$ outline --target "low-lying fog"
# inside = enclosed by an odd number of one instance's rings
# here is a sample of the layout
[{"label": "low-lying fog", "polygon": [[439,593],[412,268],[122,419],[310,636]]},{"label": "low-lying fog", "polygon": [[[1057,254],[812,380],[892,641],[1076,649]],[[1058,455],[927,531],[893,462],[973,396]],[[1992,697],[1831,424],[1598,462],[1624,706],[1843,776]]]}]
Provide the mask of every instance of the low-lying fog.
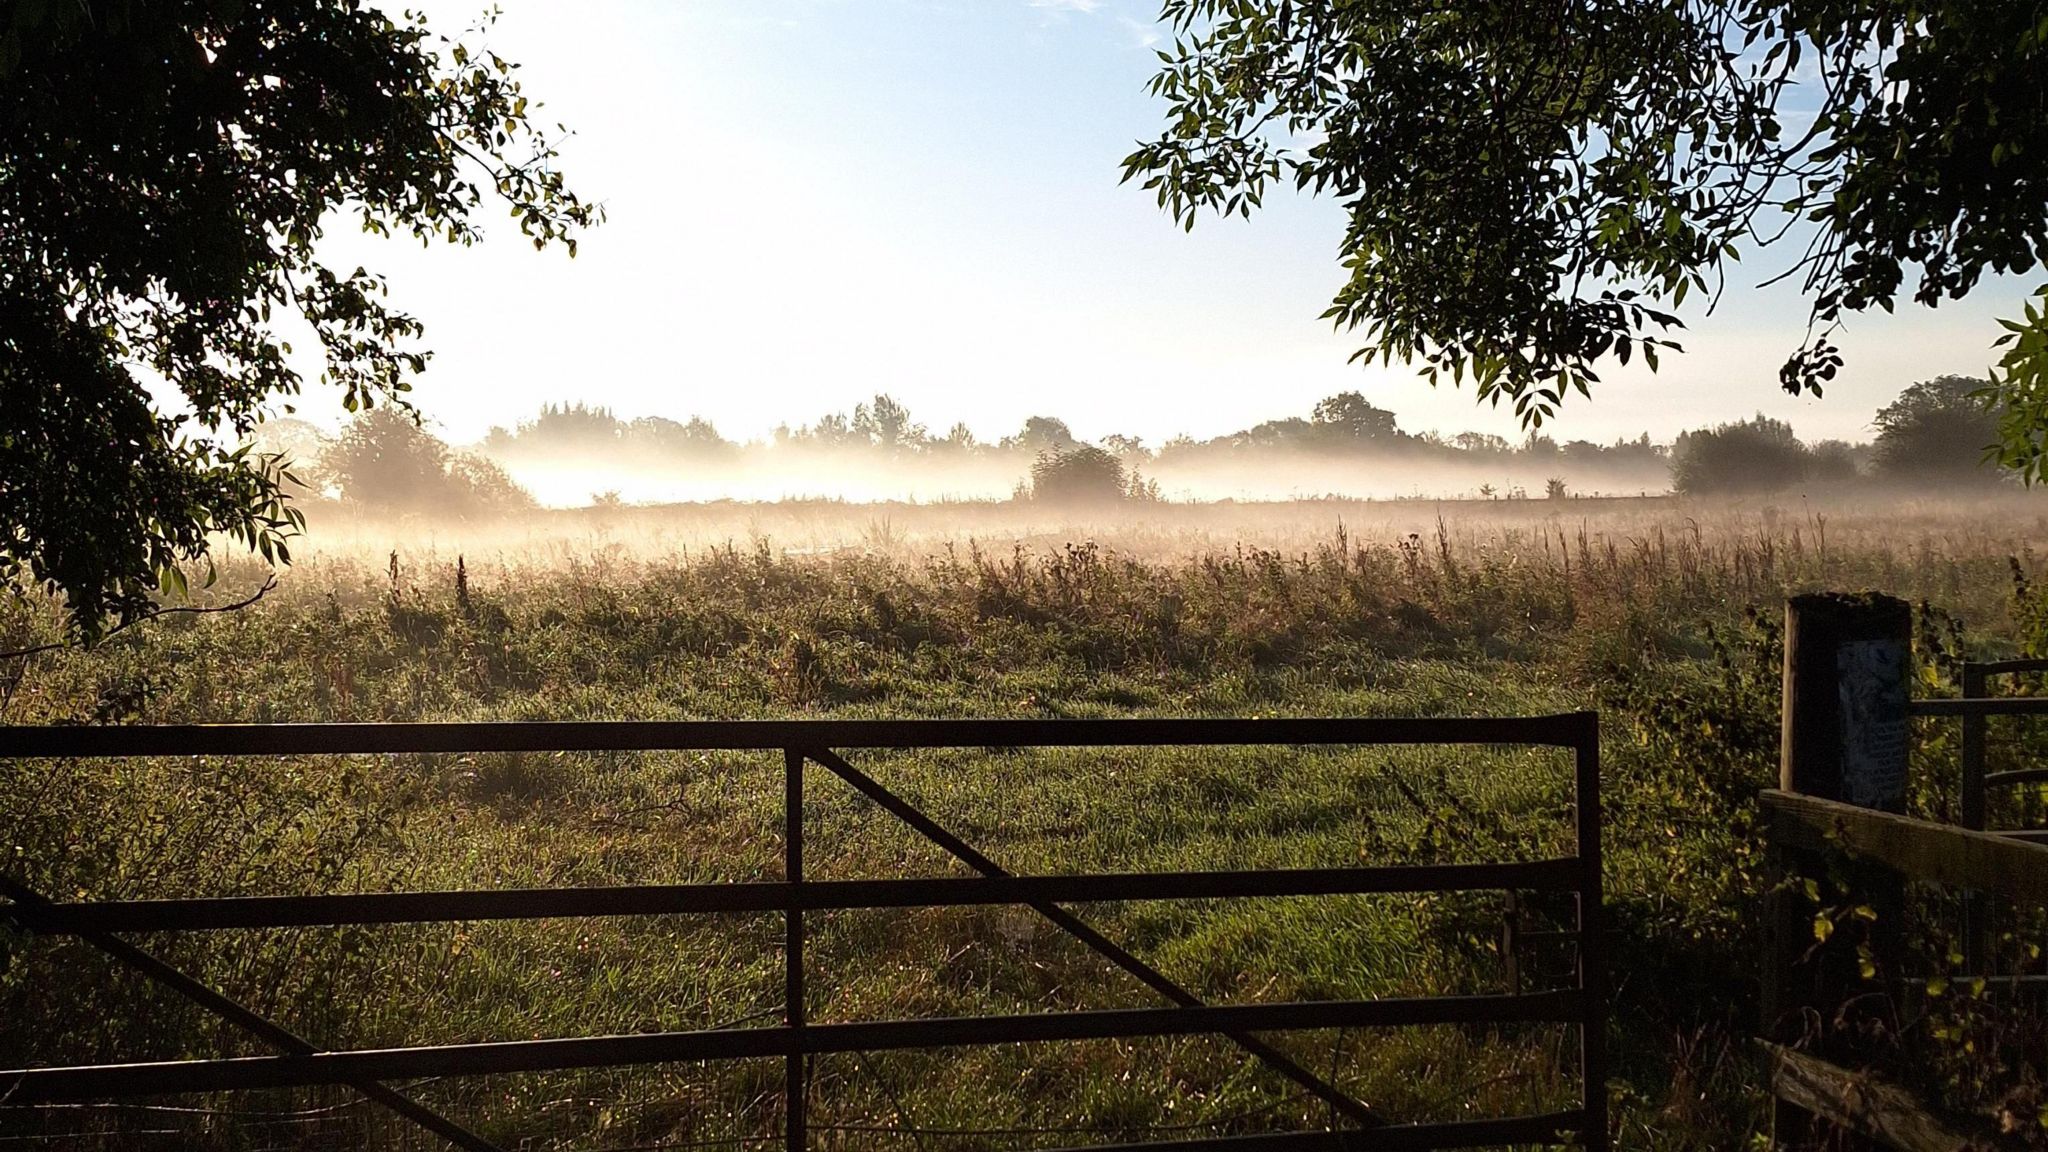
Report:
[{"label": "low-lying fog", "polygon": [[[859,454],[820,453],[769,447],[736,459],[681,466],[584,456],[577,453],[493,456],[544,507],[573,508],[613,497],[625,504],[692,503],[719,500],[751,502],[822,498],[857,503],[1007,500],[1029,484],[1031,457],[1006,454],[933,461],[890,462]],[[1634,466],[1611,466],[1560,459],[1507,458],[1448,464],[1416,458],[1350,459],[1270,452],[1253,459],[1179,463],[1170,458],[1134,463],[1138,476],[1157,485],[1159,497],[1173,501],[1282,501],[1331,497],[1358,499],[1543,495],[1551,479],[1562,480],[1571,494],[1648,496],[1669,491],[1670,473],[1661,460]]]}]

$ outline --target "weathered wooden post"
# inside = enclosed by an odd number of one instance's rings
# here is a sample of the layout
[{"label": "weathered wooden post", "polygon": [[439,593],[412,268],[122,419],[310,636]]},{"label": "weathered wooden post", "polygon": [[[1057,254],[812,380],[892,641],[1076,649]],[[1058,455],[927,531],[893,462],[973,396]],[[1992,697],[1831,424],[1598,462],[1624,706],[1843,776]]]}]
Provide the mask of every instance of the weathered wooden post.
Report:
[{"label": "weathered wooden post", "polygon": [[1904,810],[1908,702],[1911,670],[1911,610],[1907,602],[1883,595],[1811,594],[1790,598],[1786,610],[1780,788],[1890,812]]},{"label": "weathered wooden post", "polygon": [[[1911,662],[1911,609],[1904,601],[1876,594],[1852,595],[1827,593],[1792,597],[1787,603],[1785,624],[1780,789],[1890,812],[1904,811]],[[1825,877],[1826,860],[1772,845],[1773,904],[1764,993],[1765,1028],[1780,1043],[1805,1047],[1853,1066],[1855,1055],[1847,1051],[1854,1029],[1830,1027],[1861,976],[1851,957],[1814,952],[1814,923],[1804,895],[1783,882],[1796,877]],[[1876,912],[1869,941],[1879,978],[1891,983],[1897,979],[1904,882],[1897,875],[1851,865],[1849,872],[1859,902]],[[1773,1143],[1782,1147],[1810,1143],[1815,1135],[1810,1117],[1781,1102],[1774,1113]]]},{"label": "weathered wooden post", "polygon": [[[1961,719],[1959,818],[1963,827],[1980,832],[1986,828],[1985,777],[1986,736],[1989,717],[1981,713],[1966,713]],[[1970,890],[1963,895],[1963,939],[1964,971],[1973,975],[1990,976],[1993,934],[1991,927],[1992,906],[1986,894]],[[1966,661],[1961,668],[1961,690],[1965,699],[1981,699],[1989,695],[1986,665]]]}]

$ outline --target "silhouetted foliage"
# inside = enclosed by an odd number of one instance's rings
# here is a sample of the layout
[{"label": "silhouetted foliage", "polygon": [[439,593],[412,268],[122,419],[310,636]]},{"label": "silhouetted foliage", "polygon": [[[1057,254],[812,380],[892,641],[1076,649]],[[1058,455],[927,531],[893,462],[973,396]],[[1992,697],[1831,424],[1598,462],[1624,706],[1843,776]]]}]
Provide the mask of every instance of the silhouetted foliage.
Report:
[{"label": "silhouetted foliage", "polygon": [[1778,490],[1796,484],[1808,476],[1809,454],[1787,423],[1760,414],[1752,419],[1681,434],[1673,448],[1673,489],[1686,494],[1764,492]]},{"label": "silhouetted foliage", "polygon": [[382,406],[359,414],[321,457],[321,475],[345,503],[369,510],[388,512],[424,512],[457,517],[491,516],[532,508],[535,503],[531,495],[513,481],[500,465],[480,455],[452,452],[447,444],[418,426],[410,414]]},{"label": "silhouetted foliage", "polygon": [[1879,474],[1889,478],[1952,481],[1996,479],[1999,471],[1985,459],[1998,437],[1997,416],[1987,408],[1982,393],[1991,386],[1987,379],[1947,375],[1908,386],[1894,402],[1879,410],[1873,422],[1878,432],[1873,445],[1874,467]]},{"label": "silhouetted foliage", "polygon": [[913,421],[907,408],[886,394],[877,394],[870,404],[857,405],[851,423],[851,430],[856,440],[889,453],[921,447],[929,436],[924,426]]},{"label": "silhouetted foliage", "polygon": [[1067,505],[1116,502],[1128,496],[1124,466],[1116,457],[1093,445],[1077,445],[1066,449],[1043,452],[1033,463],[1030,471],[1032,499],[1044,502]]},{"label": "silhouetted foliage", "polygon": [[[488,194],[504,199],[536,247],[572,236],[599,216],[565,187],[509,63],[352,0],[169,1],[161,3],[10,3],[0,27],[0,435],[0,585],[63,593],[75,633],[87,640],[152,610],[160,588],[182,584],[181,565],[204,560],[217,533],[279,561],[302,520],[283,500],[277,463],[214,441],[210,429],[236,441],[302,384],[272,318],[293,313],[309,327],[349,408],[403,401],[408,376],[425,365],[418,321],[385,305],[379,276],[324,266],[315,249],[334,212],[367,231],[468,244],[479,236],[470,214]],[[159,405],[141,376],[176,398]]]},{"label": "silhouetted foliage", "polygon": [[1028,417],[1019,433],[1002,441],[1002,446],[1032,453],[1063,452],[1079,443],[1064,421],[1056,418],[1044,416]]},{"label": "silhouetted foliage", "polygon": [[1808,449],[1807,478],[1820,482],[1841,482],[1855,479],[1861,470],[1858,458],[1868,455],[1867,449],[1839,440],[1823,440],[1810,445]]},{"label": "silhouetted foliage", "polygon": [[1314,424],[1326,432],[1349,440],[1381,440],[1394,438],[1400,434],[1393,412],[1372,406],[1359,392],[1347,391],[1322,400],[1314,407],[1312,417]]}]

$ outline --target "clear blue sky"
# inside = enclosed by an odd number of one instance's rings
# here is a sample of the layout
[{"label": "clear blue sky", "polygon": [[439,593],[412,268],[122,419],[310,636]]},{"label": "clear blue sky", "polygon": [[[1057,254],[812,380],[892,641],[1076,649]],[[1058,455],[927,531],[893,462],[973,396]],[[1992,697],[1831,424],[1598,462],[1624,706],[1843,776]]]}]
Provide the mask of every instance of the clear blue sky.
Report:
[{"label": "clear blue sky", "polygon": [[[1342,212],[1334,203],[1278,194],[1251,221],[1206,221],[1183,235],[1136,186],[1118,186],[1118,160],[1158,126],[1161,110],[1142,88],[1156,66],[1152,0],[508,0],[488,44],[522,64],[530,93],[575,131],[562,160],[579,191],[606,204],[611,221],[585,238],[580,257],[536,252],[487,204],[488,243],[468,251],[336,235],[325,246],[331,260],[388,272],[396,302],[425,319],[436,358],[417,395],[432,419],[458,441],[526,416],[548,399],[608,404],[626,415],[707,416],[731,437],[754,437],[888,391],[937,431],[960,419],[992,438],[1037,412],[1065,417],[1081,435],[1208,436],[1307,409],[1325,394],[1356,387],[1415,430],[1520,432],[1512,417],[1402,371],[1347,366],[1353,343],[1317,318],[1335,289]],[[1821,400],[1783,396],[1775,370],[1801,338],[1805,309],[1793,291],[1750,291],[1761,265],[1708,317],[1702,315],[1658,375],[1617,368],[1591,401],[1574,400],[1551,430],[1563,438],[1656,435],[1767,410],[1810,436],[1864,437],[1871,412],[1914,379],[1987,368],[1997,315],[2014,313],[2025,283],[1990,284],[1962,306],[1852,320],[1845,378]],[[443,30],[465,27],[478,5],[435,1],[426,6]]]}]

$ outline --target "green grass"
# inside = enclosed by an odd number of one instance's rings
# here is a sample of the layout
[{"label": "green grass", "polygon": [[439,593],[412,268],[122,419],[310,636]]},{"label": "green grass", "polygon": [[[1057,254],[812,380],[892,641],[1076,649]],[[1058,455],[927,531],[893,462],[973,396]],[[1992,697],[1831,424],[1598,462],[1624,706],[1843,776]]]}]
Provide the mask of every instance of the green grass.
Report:
[{"label": "green grass", "polygon": [[[451,563],[402,561],[398,577],[332,560],[297,572],[243,613],[165,618],[93,650],[32,657],[1,689],[8,723],[887,716],[1479,715],[1602,708],[1619,983],[1616,1096],[1625,1147],[1728,1148],[1746,1141],[1763,1112],[1739,1039],[1752,1027],[1759,888],[1750,798],[1774,776],[1774,650],[1742,611],[1803,587],[1877,585],[1968,618],[1972,646],[2010,647],[2010,576],[2003,548],[1878,547],[1818,554],[1762,529],[1721,539],[1428,542],[1223,551],[1169,563],[1082,546],[1035,553],[787,559],[766,547],[487,571],[458,588]],[[763,879],[780,875],[780,757],[652,753],[0,764],[0,850],[11,873],[63,898]],[[1528,859],[1569,847],[1569,765],[1561,755],[1509,749],[1311,749],[864,753],[856,762],[1016,872]],[[780,918],[730,915],[149,937],[146,945],[324,1045],[373,1046],[771,1023],[781,1009]],[[1327,1110],[1219,1038],[821,1058],[811,1106],[821,1148],[995,1148],[1322,1125]],[[1090,922],[1202,995],[1222,1002],[1500,990],[1499,894],[1081,905]],[[819,1021],[1155,1004],[1143,988],[1024,910],[992,908],[813,916],[810,1016]],[[642,1146],[772,1136],[780,1120],[779,1062],[433,1082],[417,1094],[497,1138],[526,1148]],[[1392,1117],[1419,1121],[1568,1106],[1576,1089],[1568,1029],[1520,1027],[1297,1034],[1284,1046]],[[0,934],[0,1066],[259,1051],[72,942]],[[216,1112],[0,1112],[0,1132],[75,1136],[80,1148],[432,1143],[333,1092],[166,1102]],[[963,874],[940,851],[816,768],[805,801],[813,878]],[[5,627],[19,641],[52,634],[51,607],[16,602]],[[1525,964],[1535,982],[1563,980],[1568,957],[1533,955]],[[339,1108],[289,1120],[219,1112]]]}]

